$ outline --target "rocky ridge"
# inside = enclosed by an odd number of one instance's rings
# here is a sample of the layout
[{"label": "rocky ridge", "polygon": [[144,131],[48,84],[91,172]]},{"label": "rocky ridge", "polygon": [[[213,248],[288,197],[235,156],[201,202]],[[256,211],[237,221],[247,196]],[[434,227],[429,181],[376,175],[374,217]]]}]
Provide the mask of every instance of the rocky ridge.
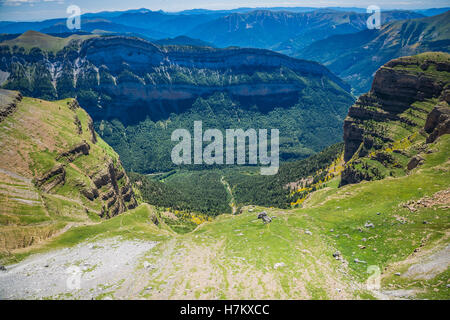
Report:
[{"label": "rocky ridge", "polygon": [[114,117],[125,118],[128,113],[123,110],[139,107],[141,113],[156,118],[167,116],[172,112],[179,113],[186,109],[196,98],[210,95],[218,91],[226,92],[238,100],[250,100],[258,106],[267,105],[289,107],[296,103],[301,96],[300,91],[306,87],[312,85],[323,87],[326,83],[343,92],[349,92],[349,86],[323,66],[315,62],[292,58],[269,50],[246,48],[233,48],[219,49],[208,47],[178,46],[159,46],[145,40],[122,36],[93,37],[86,40],[75,39],[55,54],[34,47],[29,53],[0,44],[0,53],[3,58],[0,62],[0,70],[10,74],[3,84],[4,88],[21,90],[26,95],[48,99],[64,98],[77,96],[82,104],[94,118]]},{"label": "rocky ridge", "polygon": [[426,143],[434,142],[438,136],[449,132],[450,76],[450,55],[443,53],[425,53],[417,56],[400,58],[391,61],[377,71],[370,92],[361,96],[349,110],[348,115],[344,122],[344,139],[345,143],[344,160],[348,163],[342,175],[342,184],[356,183],[365,180],[371,180],[384,177],[383,170],[362,162],[360,158],[367,157],[382,164],[386,167],[406,168],[395,159],[396,155],[408,156],[406,145],[412,144],[418,135],[426,136]]}]

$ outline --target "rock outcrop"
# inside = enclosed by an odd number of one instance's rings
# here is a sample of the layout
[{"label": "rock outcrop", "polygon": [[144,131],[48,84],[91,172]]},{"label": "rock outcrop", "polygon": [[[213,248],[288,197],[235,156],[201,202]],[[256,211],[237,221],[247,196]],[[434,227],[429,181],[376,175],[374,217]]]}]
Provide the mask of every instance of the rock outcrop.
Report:
[{"label": "rock outcrop", "polygon": [[450,108],[446,105],[437,105],[430,113],[427,118],[426,123],[424,128],[426,132],[430,134],[427,139],[427,143],[431,143],[435,141],[441,135],[450,133]]},{"label": "rock outcrop", "polygon": [[433,74],[424,72],[411,72],[406,67],[416,66],[426,70],[432,66],[437,70],[449,72],[450,64],[440,63],[433,63],[433,61],[415,62],[407,58],[400,58],[390,62],[378,70],[373,81],[372,88],[370,92],[361,96],[357,101],[350,109],[347,117],[344,122],[344,133],[345,149],[344,160],[348,162],[362,144],[368,149],[374,147],[382,147],[374,145],[374,137],[379,138],[382,143],[392,140],[382,132],[378,132],[372,128],[365,127],[366,121],[374,121],[380,123],[388,121],[399,121],[409,125],[415,125],[412,121],[401,114],[406,110],[409,109],[414,102],[421,101],[432,98],[438,98],[445,99],[444,90],[449,83],[434,77]]},{"label": "rock outcrop", "polygon": [[16,109],[17,108],[17,104],[22,100],[22,95],[18,92],[7,91],[2,89],[0,89],[0,98],[1,96],[0,105],[0,122],[9,115],[13,113]]},{"label": "rock outcrop", "polygon": [[[383,178],[386,173],[382,173],[377,166],[369,166],[366,162],[357,160],[367,156],[383,165],[392,174],[392,168],[402,166],[394,159],[395,153],[403,154],[403,150],[394,147],[395,143],[400,144],[399,137],[395,132],[410,132],[410,136],[403,136],[403,144],[411,143],[414,138],[414,131],[418,133],[421,129],[430,134],[427,139],[429,143],[435,141],[438,136],[450,132],[449,108],[448,106],[450,95],[449,91],[450,81],[448,74],[450,70],[450,55],[443,53],[426,53],[420,55],[392,60],[379,69],[375,75],[371,91],[361,96],[350,109],[344,123],[344,139],[345,143],[344,158],[347,164],[342,174],[341,185],[356,183],[361,181]],[[408,170],[417,166],[419,162],[411,160]],[[381,151],[387,148],[392,159],[386,159],[387,153]],[[439,101],[432,111],[428,106],[435,103]]]},{"label": "rock outcrop", "polygon": [[50,170],[42,176],[37,178],[35,184],[39,187],[45,192],[49,192],[55,187],[59,185],[63,185],[65,182],[66,172],[64,166],[64,165],[60,163],[56,165]]},{"label": "rock outcrop", "polygon": [[[102,201],[104,201],[108,204],[103,208],[101,216],[111,217],[130,209],[134,209],[137,205],[129,179],[123,170],[120,163],[114,164],[112,161],[107,163],[103,169],[92,177],[95,187],[88,195],[94,198],[100,197]],[[119,186],[118,180],[124,179],[123,185]]]},{"label": "rock outcrop", "polygon": [[86,141],[81,141],[83,142],[79,143],[73,147],[69,150],[61,153],[57,158],[58,160],[64,158],[66,158],[71,162],[77,158],[79,156],[83,155],[87,155],[89,154],[90,146]]},{"label": "rock outcrop", "polygon": [[416,168],[417,166],[421,165],[424,161],[424,159],[419,155],[415,156],[409,161],[407,167],[408,170],[412,170]]}]

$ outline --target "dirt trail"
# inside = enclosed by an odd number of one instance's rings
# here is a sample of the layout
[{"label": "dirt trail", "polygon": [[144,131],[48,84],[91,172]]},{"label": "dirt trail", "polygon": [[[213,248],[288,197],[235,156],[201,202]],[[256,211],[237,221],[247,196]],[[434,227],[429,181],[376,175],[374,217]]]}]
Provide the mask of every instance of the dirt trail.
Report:
[{"label": "dirt trail", "polygon": [[234,196],[232,192],[232,190],[228,182],[226,181],[224,176],[222,176],[221,179],[221,183],[223,184],[231,198],[229,204],[229,205],[232,209],[232,213],[233,215],[236,214],[237,210],[237,208]]}]

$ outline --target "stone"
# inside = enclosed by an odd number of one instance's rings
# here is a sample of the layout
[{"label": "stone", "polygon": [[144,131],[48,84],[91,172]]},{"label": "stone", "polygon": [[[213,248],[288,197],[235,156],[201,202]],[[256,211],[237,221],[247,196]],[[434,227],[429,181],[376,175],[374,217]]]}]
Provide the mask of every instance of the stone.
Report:
[{"label": "stone", "polygon": [[307,231],[306,229],[305,234],[312,235],[312,232],[308,230]]},{"label": "stone", "polygon": [[3,272],[7,271],[6,267],[5,267],[2,265],[0,265],[0,271],[4,271]]},{"label": "stone", "polygon": [[257,218],[262,220],[264,224],[267,224],[272,222],[272,218],[268,216],[266,211],[262,211],[262,212],[258,214]]},{"label": "stone", "polygon": [[366,264],[367,264],[367,262],[362,260],[360,260],[357,258],[355,258],[354,261],[355,263]]},{"label": "stone", "polygon": [[374,224],[369,221],[363,226],[366,228],[374,228],[375,227]]},{"label": "stone", "polygon": [[402,274],[399,272],[398,272],[393,275],[399,276]]},{"label": "stone", "polygon": [[276,263],[274,266],[274,269],[279,269],[277,268],[285,267],[286,266],[284,262],[278,262],[280,263]]},{"label": "stone", "polygon": [[424,161],[424,160],[420,155],[416,155],[410,160],[407,166],[408,171],[409,170],[412,170],[423,163]]},{"label": "stone", "polygon": [[430,134],[426,141],[427,143],[431,143],[435,141],[439,136],[450,133],[450,109],[443,105],[437,105],[428,115],[424,128],[425,131]]}]

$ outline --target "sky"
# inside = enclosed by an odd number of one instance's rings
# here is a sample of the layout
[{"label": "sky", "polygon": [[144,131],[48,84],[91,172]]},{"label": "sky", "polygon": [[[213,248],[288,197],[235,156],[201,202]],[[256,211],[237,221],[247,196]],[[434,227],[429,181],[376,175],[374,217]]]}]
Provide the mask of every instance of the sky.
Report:
[{"label": "sky", "polygon": [[46,19],[67,17],[66,9],[70,5],[76,5],[80,7],[82,13],[105,11],[121,11],[131,9],[146,8],[152,10],[162,10],[171,12],[197,8],[217,10],[222,9],[229,9],[241,7],[336,7],[355,7],[366,8],[371,5],[376,5],[383,9],[417,9],[447,7],[450,6],[450,0],[319,0],[315,1],[309,0],[0,0],[0,21],[37,21]]}]

